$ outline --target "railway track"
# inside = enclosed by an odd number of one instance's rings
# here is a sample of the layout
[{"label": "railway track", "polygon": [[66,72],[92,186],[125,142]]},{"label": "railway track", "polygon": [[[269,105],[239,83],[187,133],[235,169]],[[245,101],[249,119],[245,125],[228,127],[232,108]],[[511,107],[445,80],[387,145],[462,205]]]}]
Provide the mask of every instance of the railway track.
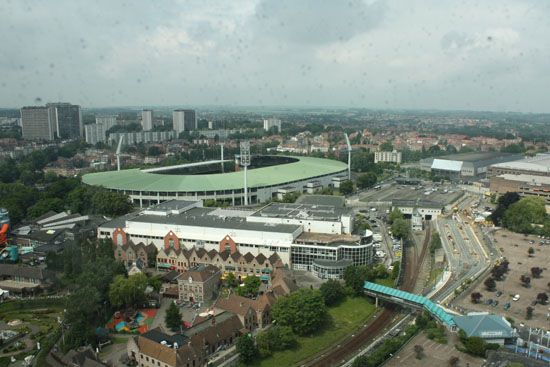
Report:
[{"label": "railway track", "polygon": [[[339,365],[352,355],[356,353],[366,345],[374,341],[379,334],[386,328],[399,313],[396,307],[388,303],[382,312],[376,316],[376,318],[352,336],[349,337],[336,346],[317,357],[302,364],[302,366],[317,367],[335,366]],[[410,252],[407,263],[405,263],[405,276],[401,289],[405,291],[413,291],[417,281],[419,273],[419,268],[422,263],[428,249],[431,237],[431,226],[428,226],[426,235],[419,255],[417,246],[408,246]]]}]

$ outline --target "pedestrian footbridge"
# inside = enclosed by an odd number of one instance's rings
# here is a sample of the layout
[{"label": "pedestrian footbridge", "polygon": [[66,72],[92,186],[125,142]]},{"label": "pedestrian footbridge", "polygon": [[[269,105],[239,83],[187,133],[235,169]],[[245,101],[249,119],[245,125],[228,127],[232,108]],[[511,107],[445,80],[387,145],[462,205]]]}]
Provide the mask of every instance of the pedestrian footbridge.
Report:
[{"label": "pedestrian footbridge", "polygon": [[375,297],[378,303],[378,298],[397,304],[427,311],[429,313],[436,319],[448,328],[455,331],[457,327],[452,315],[448,313],[440,306],[425,297],[389,287],[366,281],[364,284],[364,292],[368,295]]}]

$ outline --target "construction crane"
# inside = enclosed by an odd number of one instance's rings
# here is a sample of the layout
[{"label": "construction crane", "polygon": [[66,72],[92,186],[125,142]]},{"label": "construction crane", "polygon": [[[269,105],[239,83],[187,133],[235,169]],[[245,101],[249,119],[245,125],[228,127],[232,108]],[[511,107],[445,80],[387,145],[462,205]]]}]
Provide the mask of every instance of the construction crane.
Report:
[{"label": "construction crane", "polygon": [[349,138],[347,133],[343,133],[345,134],[346,144],[347,144],[348,160],[348,180],[351,180],[351,154],[352,150]]}]

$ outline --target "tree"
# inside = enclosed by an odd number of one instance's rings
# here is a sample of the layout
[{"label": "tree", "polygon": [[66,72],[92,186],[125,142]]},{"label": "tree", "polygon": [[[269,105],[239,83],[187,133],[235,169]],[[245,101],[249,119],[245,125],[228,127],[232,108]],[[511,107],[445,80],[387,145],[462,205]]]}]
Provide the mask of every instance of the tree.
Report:
[{"label": "tree", "polygon": [[537,302],[543,305],[545,305],[547,302],[549,297],[548,296],[545,292],[540,292],[542,293],[538,293],[536,298]]},{"label": "tree", "polygon": [[148,147],[147,154],[149,156],[158,156],[162,154],[162,151],[160,147],[155,145]]},{"label": "tree", "polygon": [[250,334],[246,334],[241,336],[237,340],[236,345],[236,349],[240,356],[240,361],[245,364],[252,362],[258,355],[258,351],[254,343],[254,340]]},{"label": "tree", "polygon": [[531,279],[530,277],[525,275],[521,275],[520,277],[520,281],[525,288],[526,286],[526,288],[530,286]]},{"label": "tree", "polygon": [[485,280],[484,283],[485,286],[488,291],[494,291],[496,288],[496,282],[494,278],[490,277]]},{"label": "tree", "polygon": [[326,319],[327,311],[323,297],[319,290],[305,289],[301,289],[286,296],[279,298],[272,308],[272,312],[273,318],[278,325],[287,326],[291,327],[294,332],[299,335],[305,335],[310,334],[319,329]]},{"label": "tree", "polygon": [[499,264],[494,266],[491,270],[492,277],[496,280],[501,280],[504,275],[508,270],[508,264],[509,264],[507,260],[505,260]]},{"label": "tree", "polygon": [[535,278],[540,278],[543,271],[543,269],[539,267],[532,267],[531,269],[531,273],[534,279]]},{"label": "tree", "polygon": [[535,251],[533,247],[529,247],[528,252],[528,256],[531,257],[534,255]]},{"label": "tree", "polygon": [[153,246],[152,252],[148,254],[147,261],[147,267],[151,268],[155,268],[156,266],[156,259],[158,254],[158,250],[156,246]]},{"label": "tree", "polygon": [[475,304],[479,303],[482,297],[482,294],[478,292],[475,292],[471,293],[471,302]]},{"label": "tree", "polygon": [[448,361],[448,363],[449,367],[454,367],[458,366],[459,358],[460,357],[455,356],[451,356]]},{"label": "tree", "polygon": [[430,250],[431,253],[434,254],[436,250],[442,247],[442,244],[440,236],[438,232],[433,232],[431,237]]},{"label": "tree", "polygon": [[467,352],[470,354],[481,357],[484,357],[487,347],[487,343],[480,337],[465,337],[467,338],[462,338],[461,340]]},{"label": "tree", "polygon": [[230,272],[231,273],[228,273],[224,280],[225,283],[227,287],[232,288],[237,287],[238,285],[238,281],[234,273]]},{"label": "tree", "polygon": [[145,290],[148,284],[148,278],[142,273],[132,275],[127,278],[125,276],[121,275],[116,276],[109,287],[109,294],[108,294],[110,302],[115,306],[132,306],[144,300],[145,298]]},{"label": "tree", "polygon": [[322,295],[327,306],[331,306],[339,303],[345,296],[345,291],[342,285],[338,280],[331,279],[321,285],[319,289]]},{"label": "tree", "polygon": [[238,287],[237,292],[240,296],[249,297],[251,298],[257,295],[261,282],[259,278],[255,276],[249,276],[244,280],[243,285]]},{"label": "tree", "polygon": [[64,207],[64,201],[58,198],[42,198],[35,204],[27,210],[27,213],[30,217],[35,218],[39,217],[46,213],[50,211],[59,212],[63,211]]},{"label": "tree", "polygon": [[363,291],[364,282],[366,281],[365,273],[360,266],[352,265],[347,267],[344,271],[343,278],[345,283],[347,287],[351,288],[356,295],[360,295]]},{"label": "tree", "polygon": [[399,218],[394,220],[391,226],[391,229],[394,236],[401,239],[406,239],[409,237],[410,233],[410,228],[409,224],[406,219]]},{"label": "tree", "polygon": [[91,204],[93,212],[98,214],[102,214],[108,216],[120,216],[125,214],[131,211],[132,207],[132,203],[130,201],[128,196],[117,192],[113,192],[104,190],[100,190],[93,195],[91,199]]},{"label": "tree", "polygon": [[506,211],[503,218],[503,225],[511,231],[522,233],[532,233],[534,228],[532,224],[542,224],[546,217],[545,202],[542,197],[528,196],[511,205]]},{"label": "tree", "polygon": [[296,201],[300,195],[300,193],[298,192],[288,192],[283,195],[282,200],[283,203],[292,203],[296,202]]},{"label": "tree", "polygon": [[371,172],[367,172],[367,173],[359,175],[357,179],[357,187],[362,189],[367,188],[369,188],[375,185],[377,181],[377,177],[375,173]]},{"label": "tree", "polygon": [[173,331],[179,331],[182,325],[182,317],[179,309],[174,302],[170,302],[170,304],[168,308],[167,309],[165,316],[165,322],[168,328],[169,328]]},{"label": "tree", "polygon": [[417,359],[421,360],[423,356],[423,354],[424,348],[420,345],[415,345],[414,348],[414,350],[416,358]]},{"label": "tree", "polygon": [[533,316],[533,314],[534,308],[530,306],[529,305],[526,309],[526,319],[530,320]]},{"label": "tree", "polygon": [[340,183],[339,191],[344,195],[348,195],[352,193],[354,189],[354,186],[352,181],[350,180],[346,180]]},{"label": "tree", "polygon": [[295,335],[290,327],[286,326],[275,325],[270,328],[259,333],[256,338],[256,345],[263,358],[270,355],[274,352],[294,348],[297,344],[297,340]]},{"label": "tree", "polygon": [[393,144],[392,146],[391,141],[386,141],[380,145],[380,150],[383,151],[393,151]]},{"label": "tree", "polygon": [[404,219],[404,216],[402,212],[397,208],[396,208],[389,214],[388,218],[388,222],[391,224],[397,219]]},{"label": "tree", "polygon": [[508,192],[501,196],[500,196],[497,202],[497,206],[490,216],[492,222],[497,225],[502,225],[502,219],[506,210],[507,210],[509,206],[519,201],[521,197],[517,192]]}]

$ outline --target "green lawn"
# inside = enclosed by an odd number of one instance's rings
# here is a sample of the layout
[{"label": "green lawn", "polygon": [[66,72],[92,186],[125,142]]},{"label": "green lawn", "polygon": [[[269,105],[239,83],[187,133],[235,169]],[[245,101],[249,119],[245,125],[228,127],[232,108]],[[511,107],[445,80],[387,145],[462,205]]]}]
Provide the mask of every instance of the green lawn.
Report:
[{"label": "green lawn", "polygon": [[374,282],[377,284],[393,288],[395,288],[395,279],[390,278],[387,278],[383,279],[376,279]]},{"label": "green lawn", "polygon": [[338,306],[329,309],[329,313],[331,317],[331,323],[323,330],[316,335],[309,337],[299,337],[298,340],[299,345],[297,349],[273,353],[271,357],[265,359],[257,362],[252,365],[262,367],[276,367],[297,365],[302,361],[331,346],[335,345],[338,341],[351,334],[368,320],[375,313],[375,306],[367,301],[366,298],[359,297],[355,298],[348,298]]}]

